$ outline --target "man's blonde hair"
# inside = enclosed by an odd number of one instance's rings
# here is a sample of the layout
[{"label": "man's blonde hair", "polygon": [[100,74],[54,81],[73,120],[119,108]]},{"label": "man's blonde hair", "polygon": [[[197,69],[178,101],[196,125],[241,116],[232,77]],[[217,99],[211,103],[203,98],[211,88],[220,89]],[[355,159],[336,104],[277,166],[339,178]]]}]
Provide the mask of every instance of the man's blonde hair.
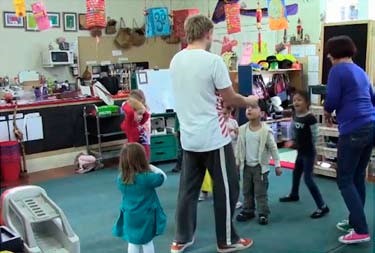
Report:
[{"label": "man's blonde hair", "polygon": [[203,15],[197,14],[199,15],[193,15],[188,18],[185,22],[184,27],[186,34],[186,39],[188,44],[189,44],[197,40],[199,40],[203,39],[206,34],[212,30],[214,26],[212,21],[207,17]]}]

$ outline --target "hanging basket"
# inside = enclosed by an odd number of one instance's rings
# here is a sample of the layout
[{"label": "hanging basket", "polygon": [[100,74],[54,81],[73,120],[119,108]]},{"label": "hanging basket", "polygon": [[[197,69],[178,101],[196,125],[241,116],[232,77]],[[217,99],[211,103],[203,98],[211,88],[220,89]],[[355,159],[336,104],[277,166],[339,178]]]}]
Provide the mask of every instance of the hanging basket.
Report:
[{"label": "hanging basket", "polygon": [[131,33],[131,43],[133,46],[137,46],[137,47],[141,46],[145,43],[146,39],[145,34],[145,26],[139,27],[138,26],[134,18],[133,20],[133,27]]},{"label": "hanging basket", "polygon": [[116,27],[117,21],[108,17],[107,26],[106,24],[105,32],[107,35],[111,35],[116,34],[117,30]]},{"label": "hanging basket", "polygon": [[131,38],[132,33],[132,29],[131,29],[127,27],[123,18],[121,18],[120,21],[120,27],[118,32],[115,38],[115,43],[121,48],[127,49],[131,47],[132,45],[132,36]]}]

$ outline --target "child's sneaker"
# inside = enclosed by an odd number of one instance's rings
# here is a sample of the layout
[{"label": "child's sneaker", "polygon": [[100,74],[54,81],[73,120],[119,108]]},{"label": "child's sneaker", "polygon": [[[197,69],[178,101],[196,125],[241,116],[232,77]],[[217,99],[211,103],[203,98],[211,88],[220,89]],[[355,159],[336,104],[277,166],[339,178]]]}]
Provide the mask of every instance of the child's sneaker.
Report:
[{"label": "child's sneaker", "polygon": [[194,237],[193,240],[189,242],[185,243],[183,243],[173,242],[171,246],[171,251],[169,252],[174,253],[182,253],[189,247],[194,244]]},{"label": "child's sneaker", "polygon": [[239,209],[242,207],[242,204],[243,206],[242,202],[238,201],[236,204],[236,207],[234,208]]},{"label": "child's sneaker", "polygon": [[353,230],[346,235],[339,237],[339,241],[342,243],[347,244],[353,244],[367,242],[371,239],[369,234],[358,234]]},{"label": "child's sneaker", "polygon": [[234,252],[246,249],[252,246],[253,244],[253,240],[251,239],[243,239],[241,238],[237,243],[229,245],[221,245],[217,247],[217,252],[221,253],[225,253]]},{"label": "child's sneaker", "polygon": [[320,218],[324,216],[328,213],[329,213],[330,210],[329,210],[328,206],[325,205],[324,207],[318,209],[312,213],[310,217],[314,219],[316,219]]},{"label": "child's sneaker", "polygon": [[354,229],[353,228],[351,225],[350,225],[348,220],[344,220],[340,222],[339,221],[336,225],[336,228],[341,231],[349,233],[347,232],[349,232]]},{"label": "child's sneaker", "polygon": [[260,225],[267,225],[268,223],[268,217],[265,215],[259,215],[259,220],[258,221]]},{"label": "child's sneaker", "polygon": [[255,214],[251,212],[248,212],[242,211],[236,216],[236,220],[239,222],[244,222],[249,220],[255,217]]}]

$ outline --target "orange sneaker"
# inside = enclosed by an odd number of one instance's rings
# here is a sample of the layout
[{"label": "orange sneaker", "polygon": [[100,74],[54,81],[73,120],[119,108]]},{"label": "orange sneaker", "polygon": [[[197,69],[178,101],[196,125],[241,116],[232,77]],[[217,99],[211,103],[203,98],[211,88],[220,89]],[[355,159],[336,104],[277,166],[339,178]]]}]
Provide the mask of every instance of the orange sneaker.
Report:
[{"label": "orange sneaker", "polygon": [[253,241],[252,239],[248,239],[241,238],[238,242],[230,245],[221,245],[217,247],[217,252],[221,253],[225,253],[234,252],[246,249],[252,246],[253,245]]},{"label": "orange sneaker", "polygon": [[174,253],[180,253],[184,252],[187,248],[194,244],[194,237],[193,240],[189,242],[185,243],[183,243],[173,242],[171,246],[171,251],[169,252]]}]

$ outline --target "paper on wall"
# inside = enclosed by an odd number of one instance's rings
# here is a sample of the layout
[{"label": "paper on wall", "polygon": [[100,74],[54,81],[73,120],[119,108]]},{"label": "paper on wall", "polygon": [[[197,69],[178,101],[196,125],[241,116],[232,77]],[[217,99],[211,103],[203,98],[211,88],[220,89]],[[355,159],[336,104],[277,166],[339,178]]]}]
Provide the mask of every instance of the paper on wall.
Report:
[{"label": "paper on wall", "polygon": [[300,45],[292,45],[291,48],[291,54],[297,58],[300,58],[305,57],[305,50],[304,46]]},{"label": "paper on wall", "polygon": [[308,56],[313,56],[317,55],[316,50],[316,45],[312,44],[313,45],[304,45],[305,49],[305,55]]},{"label": "paper on wall", "polygon": [[112,56],[116,57],[117,56],[122,56],[122,51],[120,50],[112,50]]},{"label": "paper on wall", "polygon": [[308,56],[308,71],[311,72],[319,71],[319,56]]},{"label": "paper on wall", "polygon": [[319,79],[319,72],[308,72],[308,78],[307,76],[308,80],[307,79],[308,83],[309,86],[314,85],[318,85],[320,84]]}]

